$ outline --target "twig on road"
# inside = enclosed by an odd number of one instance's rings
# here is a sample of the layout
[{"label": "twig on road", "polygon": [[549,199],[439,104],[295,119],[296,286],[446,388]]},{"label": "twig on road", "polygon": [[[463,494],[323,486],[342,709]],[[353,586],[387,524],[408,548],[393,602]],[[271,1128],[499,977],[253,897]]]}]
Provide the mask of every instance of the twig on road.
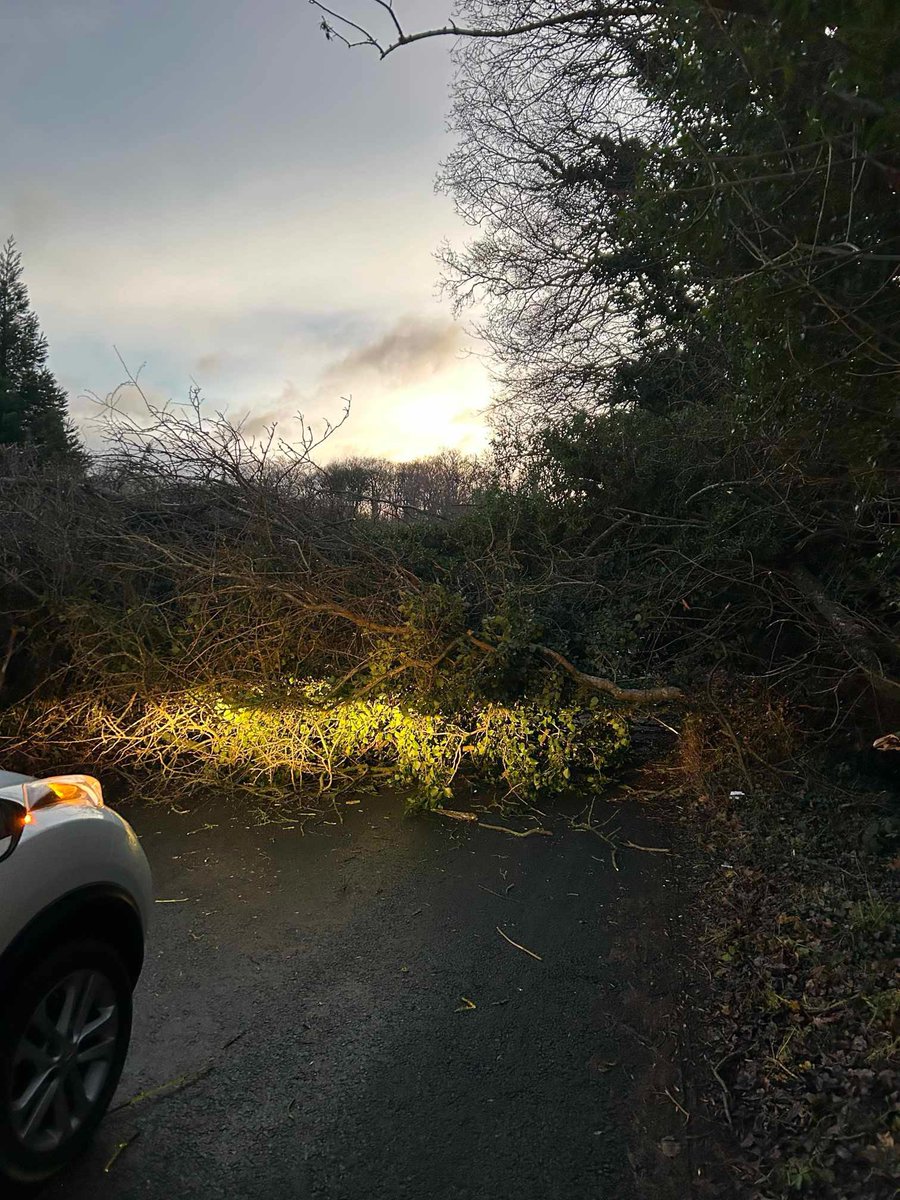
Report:
[{"label": "twig on road", "polygon": [[148,1100],[166,1097],[175,1094],[199,1081],[212,1071],[215,1065],[212,1061],[197,1071],[181,1076],[138,1094],[110,1109],[111,1113],[135,1106]]},{"label": "twig on road", "polygon": [[533,835],[552,836],[551,830],[538,826],[524,831],[519,831],[503,826],[496,825],[483,822],[479,822],[479,828],[491,830],[505,833],[515,837],[524,838]]},{"label": "twig on road", "polygon": [[[517,902],[516,898],[511,897],[507,894],[499,893],[484,885],[479,884],[478,887],[488,893],[502,899]],[[510,885],[511,887],[515,885]]]},{"label": "twig on road", "polygon": [[116,1162],[121,1155],[128,1147],[140,1134],[140,1129],[135,1129],[128,1137],[116,1144],[112,1154],[104,1167],[104,1173],[109,1173]]},{"label": "twig on road", "polygon": [[511,945],[538,961],[543,961],[542,957],[533,951],[511,939],[500,927],[496,927],[497,932]]},{"label": "twig on road", "polygon": [[725,1117],[730,1128],[733,1124],[730,1110],[729,1099],[730,1093],[723,1079],[719,1072],[719,1068],[734,1055],[727,1055],[716,1065],[711,1067],[712,1073],[722,1089],[723,1095],[723,1101]]},{"label": "twig on road", "polygon": [[684,1115],[686,1122],[690,1120],[690,1114],[671,1093],[668,1088],[664,1089],[664,1093],[678,1110],[680,1112]]},{"label": "twig on road", "polygon": [[[148,1100],[171,1096],[198,1082],[211,1072],[217,1064],[212,1060],[194,1072],[180,1076],[138,1094],[110,1109],[110,1113],[135,1106]],[[248,1030],[240,1030],[221,1046],[223,1051],[228,1049],[244,1036]]]},{"label": "twig on road", "polygon": [[585,821],[579,822],[570,821],[570,826],[573,830],[591,833],[598,837],[609,845],[611,853],[611,864],[615,871],[619,871],[616,851],[619,843],[615,840],[615,836],[619,831],[617,826],[610,834],[603,831],[611,823],[615,816],[615,813],[600,825],[594,824],[593,819],[594,800],[592,799],[586,813]]}]

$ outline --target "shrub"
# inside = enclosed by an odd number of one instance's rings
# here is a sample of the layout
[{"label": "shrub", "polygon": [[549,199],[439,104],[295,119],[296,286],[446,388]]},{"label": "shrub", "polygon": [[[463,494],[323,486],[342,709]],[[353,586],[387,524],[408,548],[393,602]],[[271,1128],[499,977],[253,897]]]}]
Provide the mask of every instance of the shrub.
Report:
[{"label": "shrub", "polygon": [[4,727],[9,753],[21,760],[50,745],[68,761],[154,773],[165,787],[175,778],[183,788],[226,780],[253,788],[290,785],[296,791],[346,786],[374,768],[408,789],[412,806],[437,807],[447,798],[458,775],[494,785],[522,800],[565,790],[577,781],[592,787],[600,786],[629,743],[623,718],[600,707],[595,700],[550,707],[537,702],[489,703],[459,712],[426,711],[397,697],[337,699],[322,681],[305,681],[291,685],[276,699],[257,691],[227,698],[210,690],[194,689],[122,704],[92,697],[73,697],[61,702],[27,704],[5,713]]}]

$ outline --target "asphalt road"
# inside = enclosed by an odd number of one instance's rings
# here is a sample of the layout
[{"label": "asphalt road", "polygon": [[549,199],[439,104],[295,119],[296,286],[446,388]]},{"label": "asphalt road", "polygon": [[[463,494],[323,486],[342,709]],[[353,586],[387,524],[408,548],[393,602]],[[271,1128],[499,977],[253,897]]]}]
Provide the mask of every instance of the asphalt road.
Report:
[{"label": "asphalt road", "polygon": [[[685,1197],[691,1169],[681,1113],[674,999],[678,980],[673,856],[619,848],[614,869],[608,843],[557,818],[547,822],[554,835],[519,838],[435,817],[404,819],[399,798],[365,796],[305,825],[261,824],[251,809],[215,800],[190,808],[126,807],[154,867],[159,902],[144,975],[138,989],[132,1050],[115,1104],[87,1158],[41,1192],[41,1200],[280,1200],[284,1198],[451,1200],[627,1200],[630,1196]],[[666,833],[634,807],[609,805],[593,815],[620,839],[664,847]]]}]

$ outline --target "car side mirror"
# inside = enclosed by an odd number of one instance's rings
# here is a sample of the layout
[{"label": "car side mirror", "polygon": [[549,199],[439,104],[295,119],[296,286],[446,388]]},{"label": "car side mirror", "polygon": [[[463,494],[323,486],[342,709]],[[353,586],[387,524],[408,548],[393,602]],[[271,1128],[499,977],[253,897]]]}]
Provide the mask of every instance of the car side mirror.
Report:
[{"label": "car side mirror", "polygon": [[16,849],[27,821],[28,814],[24,803],[4,797],[0,797],[0,864],[9,857]]}]

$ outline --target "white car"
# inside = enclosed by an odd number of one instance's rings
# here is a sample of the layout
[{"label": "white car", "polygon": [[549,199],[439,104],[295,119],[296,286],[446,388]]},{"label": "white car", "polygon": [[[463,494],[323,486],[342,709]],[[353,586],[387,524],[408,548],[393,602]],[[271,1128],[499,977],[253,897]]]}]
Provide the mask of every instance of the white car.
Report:
[{"label": "white car", "polygon": [[57,1172],[85,1147],[111,1101],[126,1057],[131,1030],[132,992],[141,970],[152,897],[150,870],[137,838],[129,824],[104,805],[100,784],[89,776],[61,776],[40,780],[0,771],[0,1195],[3,1179],[34,1184]]}]

